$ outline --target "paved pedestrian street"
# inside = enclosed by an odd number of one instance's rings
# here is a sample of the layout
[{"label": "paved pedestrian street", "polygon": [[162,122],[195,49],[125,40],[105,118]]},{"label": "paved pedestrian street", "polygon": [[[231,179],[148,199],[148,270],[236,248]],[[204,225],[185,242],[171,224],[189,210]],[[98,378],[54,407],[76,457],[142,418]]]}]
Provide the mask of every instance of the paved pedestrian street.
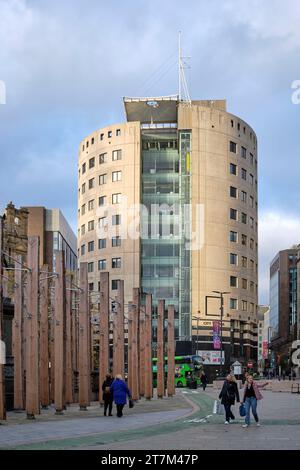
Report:
[{"label": "paved pedestrian street", "polygon": [[123,419],[102,417],[103,410],[96,403],[86,412],[80,412],[76,406],[70,407],[62,417],[53,415],[53,409],[43,413],[34,422],[26,420],[23,414],[9,413],[9,421],[0,427],[0,449],[96,449],[100,450],[127,449],[160,450],[172,449],[176,450],[211,449],[300,449],[300,394],[264,392],[264,398],[257,407],[262,427],[257,427],[253,421],[249,428],[242,428],[243,419],[239,417],[237,404],[233,410],[237,420],[226,427],[222,416],[212,414],[213,403],[218,393],[210,389],[206,392],[199,390],[178,390],[175,397],[148,401],[140,400],[131,411],[127,406]]}]

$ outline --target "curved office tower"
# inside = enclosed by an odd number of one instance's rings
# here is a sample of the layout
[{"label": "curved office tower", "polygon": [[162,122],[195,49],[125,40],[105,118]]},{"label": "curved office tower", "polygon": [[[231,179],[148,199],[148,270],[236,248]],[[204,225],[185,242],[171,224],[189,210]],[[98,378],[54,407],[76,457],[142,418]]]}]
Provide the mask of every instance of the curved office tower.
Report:
[{"label": "curved office tower", "polygon": [[[227,112],[225,100],[182,102],[175,96],[155,98],[124,98],[126,122],[99,129],[85,138],[80,144],[78,172],[78,218],[79,260],[88,262],[90,289],[95,292],[99,286],[99,271],[110,271],[111,297],[114,299],[119,279],[125,280],[125,304],[132,300],[132,287],[140,287],[143,293],[152,293],[155,304],[159,298],[165,299],[167,304],[174,304],[176,313],[176,335],[178,340],[192,340],[194,351],[200,351],[206,363],[215,369],[220,342],[223,348],[227,365],[237,359],[244,363],[256,361],[257,289],[257,140],[253,129],[241,119]],[[215,343],[213,343],[213,320],[220,320],[221,295],[213,291],[224,292],[222,335],[215,323]]]}]

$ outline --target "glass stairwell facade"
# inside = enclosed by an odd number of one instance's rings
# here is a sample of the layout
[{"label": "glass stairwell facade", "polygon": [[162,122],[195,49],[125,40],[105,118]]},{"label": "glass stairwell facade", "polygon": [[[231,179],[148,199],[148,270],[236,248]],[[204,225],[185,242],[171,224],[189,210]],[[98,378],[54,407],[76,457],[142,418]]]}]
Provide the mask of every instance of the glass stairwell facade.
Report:
[{"label": "glass stairwell facade", "polygon": [[[187,180],[183,181],[181,171],[181,153],[179,149],[177,129],[159,130],[142,130],[142,187],[141,201],[145,208],[141,220],[141,229],[142,233],[141,244],[141,284],[142,292],[152,294],[154,306],[156,308],[158,299],[165,299],[167,306],[171,304],[175,305],[175,339],[186,339],[190,334],[189,330],[190,326],[190,303],[187,299],[190,295],[190,272],[189,268],[190,260],[190,252],[185,252],[182,231],[184,223],[182,205],[190,195],[187,191]],[[153,324],[155,332],[156,323],[154,318]]]}]

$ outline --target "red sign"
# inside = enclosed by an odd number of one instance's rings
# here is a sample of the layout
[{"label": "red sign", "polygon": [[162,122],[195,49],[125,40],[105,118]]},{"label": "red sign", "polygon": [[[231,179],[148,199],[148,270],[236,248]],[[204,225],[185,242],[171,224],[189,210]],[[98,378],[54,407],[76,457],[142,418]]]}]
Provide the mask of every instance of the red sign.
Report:
[{"label": "red sign", "polygon": [[265,360],[268,356],[268,341],[263,341],[262,344],[262,356]]}]

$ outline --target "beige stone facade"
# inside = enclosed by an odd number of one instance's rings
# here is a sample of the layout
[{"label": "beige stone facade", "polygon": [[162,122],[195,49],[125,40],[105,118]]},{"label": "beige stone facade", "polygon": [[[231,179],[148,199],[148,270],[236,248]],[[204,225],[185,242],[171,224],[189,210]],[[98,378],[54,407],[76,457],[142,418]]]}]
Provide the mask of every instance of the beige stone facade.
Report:
[{"label": "beige stone facade", "polygon": [[[209,299],[206,306],[206,297],[212,295],[213,290],[230,292],[224,299],[224,336],[230,358],[245,357],[245,361],[256,358],[257,298],[257,141],[254,130],[241,119],[227,112],[225,101],[194,101],[190,104],[177,102],[175,115],[171,100],[168,109],[164,102],[157,98],[158,106],[148,113],[145,99],[140,103],[135,99],[126,108],[128,122],[100,129],[88,136],[80,143],[78,173],[78,247],[80,260],[89,262],[89,287],[97,292],[101,269],[109,270],[111,280],[125,279],[125,304],[132,298],[132,288],[141,285],[141,270],[142,258],[139,240],[121,240],[121,246],[112,246],[112,240],[106,239],[106,248],[100,248],[96,227],[112,202],[113,194],[119,193],[127,197],[129,205],[141,203],[143,199],[142,182],[142,135],[145,123],[158,134],[167,131],[161,124],[165,113],[165,122],[177,130],[179,135],[185,131],[191,133],[190,182],[190,199],[194,216],[196,205],[201,204],[204,217],[203,246],[191,252],[190,288],[191,292],[190,315],[207,321],[207,326],[198,328],[197,336],[202,338],[196,349],[210,349],[212,329],[210,319],[205,314],[219,313],[219,299]],[[121,267],[113,268],[113,258],[121,258]],[[196,336],[195,319],[190,327],[190,335]],[[120,180],[113,182],[113,172],[121,172]],[[113,152],[120,150],[121,159],[113,160]],[[99,207],[101,197],[106,197],[105,204]],[[196,223],[193,218],[192,229],[197,230]],[[126,214],[120,214],[122,224]],[[111,217],[107,222],[108,226],[112,223]],[[111,289],[111,297],[116,296]]]},{"label": "beige stone facade", "polygon": [[[78,171],[79,182],[78,193],[78,253],[81,261],[86,261],[94,264],[89,264],[89,281],[91,290],[97,291],[101,270],[110,271],[110,280],[125,280],[125,304],[132,299],[132,287],[139,287],[140,271],[140,239],[133,240],[129,238],[120,240],[121,246],[112,246],[113,240],[108,237],[106,232],[111,229],[115,230],[115,237],[120,236],[120,232],[128,214],[121,212],[121,201],[126,197],[128,206],[140,203],[140,123],[130,123],[110,126],[97,131],[85,138],[80,145]],[[121,266],[112,268],[112,263],[115,258],[121,258]],[[112,219],[114,215],[121,216],[116,225],[112,228]],[[106,239],[104,248],[99,247],[98,239]],[[107,218],[104,222],[104,227],[99,228],[99,219]],[[111,297],[114,298],[115,293],[111,291]],[[93,246],[89,246],[89,242],[94,242]]]},{"label": "beige stone facade", "polygon": [[[206,306],[206,296],[212,295],[214,290],[231,292],[224,299],[224,320],[236,321],[230,328],[239,330],[241,320],[246,323],[245,340],[247,337],[247,346],[251,346],[252,335],[257,323],[257,270],[258,264],[257,247],[257,142],[255,133],[249,125],[239,118],[226,112],[226,105],[224,101],[205,101],[194,104],[190,107],[186,107],[179,114],[178,129],[185,129],[188,124],[192,129],[192,147],[191,170],[192,204],[204,204],[204,246],[192,254],[192,312],[194,316],[199,316],[203,319],[218,311],[221,302],[217,299],[209,299]],[[230,255],[236,255],[236,265],[231,264]],[[225,325],[224,335],[229,337],[229,327]],[[236,212],[236,220],[231,218],[231,208]],[[234,332],[234,335],[239,341],[239,331]]]}]

